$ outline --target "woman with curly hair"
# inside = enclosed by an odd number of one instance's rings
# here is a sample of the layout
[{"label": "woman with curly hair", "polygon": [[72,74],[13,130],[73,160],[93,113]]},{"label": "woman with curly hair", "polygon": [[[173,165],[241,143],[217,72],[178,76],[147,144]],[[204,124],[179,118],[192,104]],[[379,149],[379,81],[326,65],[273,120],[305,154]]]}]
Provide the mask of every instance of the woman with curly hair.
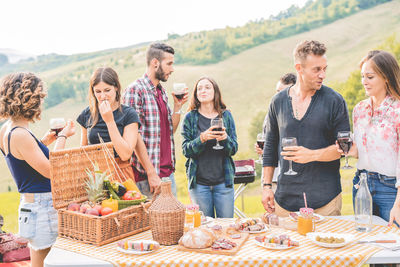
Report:
[{"label": "woman with curly hair", "polygon": [[0,119],[8,121],[0,128],[0,149],[4,156],[11,173],[17,185],[18,190],[21,195],[19,210],[19,235],[29,240],[31,259],[32,266],[43,266],[43,261],[56,239],[58,224],[56,211],[53,207],[51,192],[49,150],[46,146],[55,141],[54,151],[65,147],[66,139],[75,133],[74,124],[69,120],[65,128],[56,136],[54,131],[48,131],[42,139],[38,140],[29,129],[29,124],[41,119],[40,118],[43,99],[46,95],[41,79],[31,73],[18,73],[5,76],[0,85]]}]

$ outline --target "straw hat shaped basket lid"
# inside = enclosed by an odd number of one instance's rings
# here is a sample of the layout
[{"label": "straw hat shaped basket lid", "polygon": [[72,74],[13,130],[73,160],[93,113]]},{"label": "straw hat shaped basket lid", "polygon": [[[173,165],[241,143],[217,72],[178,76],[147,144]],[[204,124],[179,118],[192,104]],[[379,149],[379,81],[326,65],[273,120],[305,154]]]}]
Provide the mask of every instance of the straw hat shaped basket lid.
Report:
[{"label": "straw hat shaped basket lid", "polygon": [[154,200],[149,209],[150,225],[152,232],[153,239],[163,245],[172,245],[177,244],[184,231],[185,208],[183,204],[178,201],[173,195],[171,189],[171,185],[172,183],[169,178],[163,178],[161,185],[161,193],[154,197]]}]

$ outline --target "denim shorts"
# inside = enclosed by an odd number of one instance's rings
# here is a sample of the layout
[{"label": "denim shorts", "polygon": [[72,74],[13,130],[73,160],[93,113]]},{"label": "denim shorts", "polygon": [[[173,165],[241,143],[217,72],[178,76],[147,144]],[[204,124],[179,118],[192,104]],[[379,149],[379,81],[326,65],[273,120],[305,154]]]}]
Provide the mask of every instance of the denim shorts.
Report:
[{"label": "denim shorts", "polygon": [[29,240],[29,245],[32,249],[37,250],[49,248],[55,243],[58,233],[58,220],[57,211],[53,208],[53,204],[51,192],[45,193],[34,193],[34,200],[31,204],[26,195],[22,193],[20,202],[18,219],[19,227],[19,236],[20,236]]}]

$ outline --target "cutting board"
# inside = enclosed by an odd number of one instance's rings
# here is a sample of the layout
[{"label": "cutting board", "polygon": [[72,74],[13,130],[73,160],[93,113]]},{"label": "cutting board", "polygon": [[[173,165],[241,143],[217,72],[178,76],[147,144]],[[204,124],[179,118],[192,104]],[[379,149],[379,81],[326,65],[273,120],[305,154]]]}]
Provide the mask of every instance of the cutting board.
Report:
[{"label": "cutting board", "polygon": [[249,233],[242,233],[244,232],[240,233],[241,237],[240,239],[233,239],[229,237],[231,236],[226,234],[219,236],[221,237],[229,240],[234,242],[238,245],[232,249],[228,250],[214,250],[210,248],[212,247],[201,249],[197,249],[187,248],[178,244],[177,249],[181,251],[194,252],[212,254],[225,255],[232,256],[236,254],[240,249],[241,247],[246,241],[249,237]]}]

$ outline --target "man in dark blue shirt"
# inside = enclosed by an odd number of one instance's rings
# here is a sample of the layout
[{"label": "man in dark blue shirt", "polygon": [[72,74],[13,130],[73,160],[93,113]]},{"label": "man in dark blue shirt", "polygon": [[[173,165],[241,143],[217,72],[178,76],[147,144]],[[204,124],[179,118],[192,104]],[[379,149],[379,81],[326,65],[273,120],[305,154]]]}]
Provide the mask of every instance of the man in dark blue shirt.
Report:
[{"label": "man in dark blue shirt", "polygon": [[[274,96],[270,105],[266,127],[266,140],[263,155],[263,168],[264,166],[262,201],[265,209],[269,212],[275,211],[278,216],[287,216],[290,211],[297,211],[304,206],[303,191],[307,196],[308,206],[314,208],[315,212],[324,215],[340,215],[341,207],[341,188],[339,168],[340,164],[340,154],[334,145],[338,131],[350,130],[348,113],[346,104],[342,96],[330,88],[322,84],[326,76],[327,62],[325,45],[317,41],[304,41],[297,45],[294,51],[294,61],[297,74],[297,80],[296,84],[282,91]],[[280,159],[281,172],[279,176],[277,189],[275,193],[271,190],[271,183],[274,170],[278,163]],[[284,137],[296,137],[298,146],[285,147],[282,151],[281,142]],[[293,170],[298,174],[292,175],[285,174],[289,168],[289,160],[293,160]]]}]

